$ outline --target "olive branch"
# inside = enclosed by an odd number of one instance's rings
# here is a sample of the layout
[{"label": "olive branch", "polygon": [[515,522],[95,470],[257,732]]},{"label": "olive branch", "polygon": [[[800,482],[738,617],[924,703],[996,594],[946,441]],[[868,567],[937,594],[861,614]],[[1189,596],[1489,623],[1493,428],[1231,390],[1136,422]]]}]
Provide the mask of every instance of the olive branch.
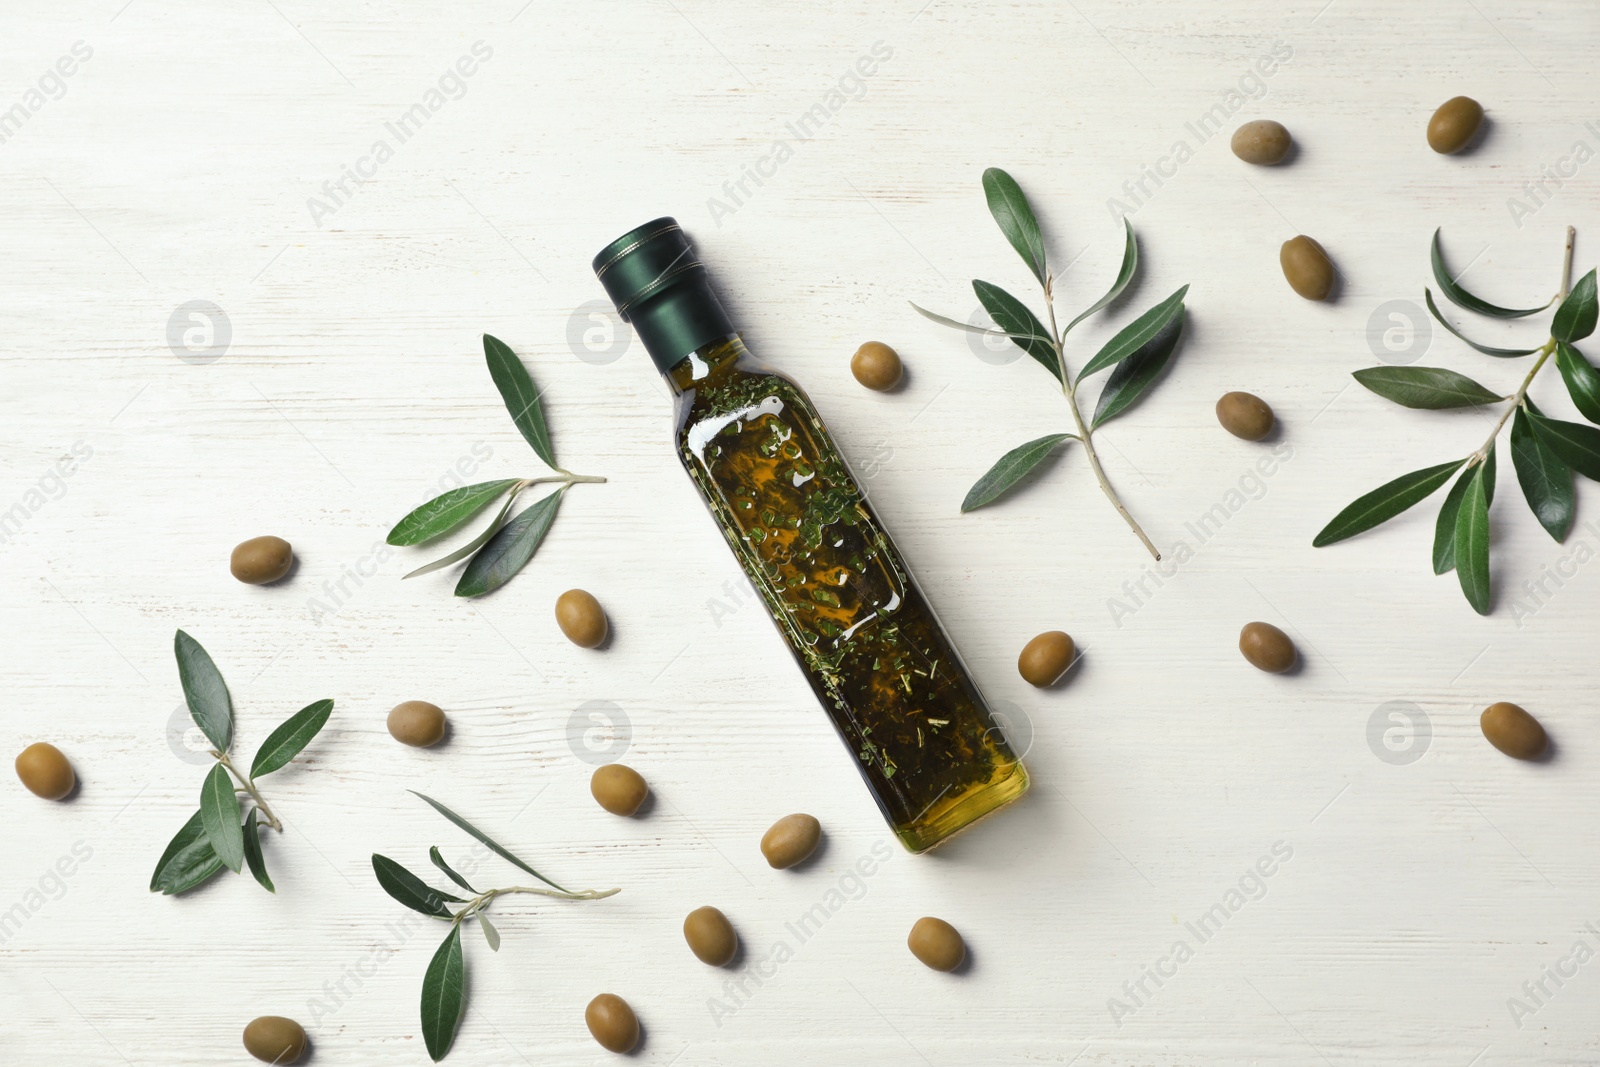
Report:
[{"label": "olive branch", "polygon": [[1352,376],[1367,389],[1402,406],[1418,409],[1479,409],[1498,403],[1506,404],[1483,443],[1465,457],[1405,474],[1362,496],[1336,515],[1312,540],[1318,548],[1369,530],[1419,503],[1461,472],[1444,501],[1434,527],[1433,566],[1436,575],[1455,569],[1464,597],[1480,615],[1491,610],[1489,509],[1495,494],[1497,439],[1509,421],[1511,459],[1523,495],[1541,526],[1560,544],[1569,533],[1575,516],[1574,473],[1600,481],[1600,431],[1589,425],[1549,418],[1528,395],[1530,386],[1552,356],[1576,408],[1589,422],[1600,423],[1600,372],[1573,345],[1594,332],[1600,310],[1594,269],[1572,285],[1574,229],[1567,227],[1560,288],[1552,299],[1537,307],[1507,308],[1489,303],[1465,290],[1445,269],[1438,230],[1432,235],[1431,264],[1434,280],[1449,301],[1466,310],[1491,318],[1516,319],[1535,315],[1557,304],[1546,341],[1537,347],[1516,349],[1488,346],[1469,339],[1442,315],[1429,288],[1424,289],[1426,307],[1447,331],[1480,353],[1499,358],[1538,357],[1513,392],[1503,395],[1454,370],[1433,367],[1381,366],[1355,371]]},{"label": "olive branch", "polygon": [[[475,917],[490,949],[498,952],[502,939],[485,912],[497,897],[515,894],[529,894],[573,900],[598,900],[617,894],[619,890],[567,890],[548,879],[492,838],[439,801],[412,791],[447,819],[519,869],[541,882],[542,886],[512,886],[478,890],[446,861],[436,845],[429,849],[429,859],[451,882],[472,895],[469,899],[430,886],[400,863],[375,852],[370,859],[379,886],[396,901],[426,916],[448,922],[449,931],[430,962],[424,976],[421,997],[421,1026],[430,1059],[438,1062],[449,1052],[464,1008],[465,994],[465,961],[461,937],[462,926]],[[450,903],[462,905],[452,911]]]},{"label": "olive branch", "polygon": [[[471,557],[457,582],[455,596],[478,597],[503,586],[531,560],[552,525],[565,492],[574,484],[604,483],[605,477],[574,474],[556,463],[541,398],[527,370],[509,346],[487,334],[482,337],[489,371],[517,428],[535,452],[556,474],[538,477],[505,479],[458,487],[424,503],[405,516],[387,535],[388,545],[410,546],[432,541],[459,528],[493,502],[505,496],[505,502],[488,527],[474,539],[440,559],[407,573],[405,579],[423,575]],[[530,486],[553,483],[559,487],[507,521],[518,495]]]},{"label": "olive branch", "polygon": [[[1137,401],[1160,376],[1175,349],[1184,319],[1187,284],[1134,320],[1106,344],[1073,377],[1067,365],[1065,344],[1069,331],[1113,302],[1130,284],[1138,267],[1138,248],[1131,226],[1124,217],[1125,245],[1120,268],[1110,290],[1061,328],[1057,323],[1054,300],[1057,279],[1050,268],[1037,219],[1017,182],[1004,169],[988,168],[981,179],[991,215],[1042,288],[1048,328],[1019,300],[997,285],[976,279],[971,282],[978,299],[996,324],[993,328],[974,326],[932,312],[912,303],[914,310],[931,320],[959,330],[1008,338],[1055,377],[1068,404],[1075,432],[1054,433],[1030,440],[1006,453],[971,487],[960,508],[964,514],[993,502],[1019,483],[1066,441],[1080,442],[1102,493],[1156,560],[1161,553],[1123,503],[1107,477],[1094,442],[1095,431]],[[1077,395],[1085,379],[1103,370],[1111,371],[1090,420],[1085,421]]]},{"label": "olive branch", "polygon": [[[332,699],[320,700],[300,710],[275,729],[259,747],[247,775],[239,770],[228,755],[233,738],[233,715],[230,694],[217,666],[204,648],[183,630],[177,630],[174,645],[181,683],[192,719],[211,743],[210,754],[216,762],[202,784],[199,808],[167,845],[152,875],[149,890],[175,896],[195,888],[227,868],[238,874],[246,864],[259,884],[271,892],[276,890],[267,872],[259,835],[266,828],[282,833],[282,824],[259,790],[255,779],[287,766],[324,727],[334,708]],[[247,814],[242,810],[242,796],[253,802]]]}]

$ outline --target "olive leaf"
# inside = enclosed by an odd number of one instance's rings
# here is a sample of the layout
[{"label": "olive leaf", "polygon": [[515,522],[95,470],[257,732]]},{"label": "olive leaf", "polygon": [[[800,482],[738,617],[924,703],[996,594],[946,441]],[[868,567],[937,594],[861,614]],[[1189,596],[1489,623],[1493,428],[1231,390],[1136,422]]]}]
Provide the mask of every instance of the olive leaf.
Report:
[{"label": "olive leaf", "polygon": [[1098,300],[1069,322],[1063,332],[1063,336],[1070,332],[1075,326],[1107,306],[1126,289],[1136,272],[1138,261],[1137,243],[1128,219],[1124,215],[1125,239],[1124,254],[1118,274],[1111,288]]},{"label": "olive leaf", "polygon": [[483,932],[485,938],[491,950],[498,953],[501,943],[501,939],[498,931],[489,920],[486,914],[480,911],[475,915]]},{"label": "olive leaf", "polygon": [[212,847],[202,820],[201,812],[197,810],[171,840],[158,861],[149,885],[150,891],[171,895],[181,894],[203,883],[224,869],[224,864]]},{"label": "olive leaf", "polygon": [[1510,319],[1526,317],[1547,309],[1554,300],[1549,301],[1537,307],[1522,309],[1511,309],[1500,307],[1483,300],[1468,292],[1453,279],[1444,266],[1440,243],[1441,229],[1436,229],[1431,244],[1431,263],[1434,279],[1447,299],[1464,309],[1495,318]]},{"label": "olive leaf", "polygon": [[1041,285],[1045,283],[1048,270],[1042,236],[1037,220],[1024,194],[1014,179],[1004,170],[992,167],[985,170],[982,177],[982,184],[990,212],[1005,237],[1027,265]]},{"label": "olive leaf", "polygon": [[413,795],[417,796],[458,827],[478,840],[504,859],[553,888],[566,892],[570,892],[541,874],[475,826],[443,804],[423,794],[412,790]]},{"label": "olive leaf", "polygon": [[225,682],[211,657],[202,646],[180,628],[175,634],[175,653],[183,691],[192,718],[218,752],[226,753],[230,749],[232,734],[232,713],[231,702]]},{"label": "olive leaf", "polygon": [[404,517],[388,534],[386,540],[388,544],[398,546],[416,545],[444,536],[467,522],[484,508],[520,482],[513,478],[474,484],[453,489],[423,504]]},{"label": "olive leaf", "polygon": [[1436,491],[1465,461],[1455,460],[1405,474],[1358,498],[1336,515],[1313,539],[1313,547],[1320,547],[1338,542],[1370,529],[1402,513]]},{"label": "olive leaf", "polygon": [[1351,374],[1364,387],[1380,396],[1406,407],[1418,409],[1443,409],[1477,406],[1505,399],[1472,379],[1455,371],[1442,368],[1397,366],[1382,366],[1357,370]]},{"label": "olive leaf", "polygon": [[334,707],[334,700],[324,699],[307,706],[296,713],[274,730],[263,743],[254,758],[250,773],[252,779],[276,771],[289,763],[320,731],[328,720]]},{"label": "olive leaf", "polygon": [[483,341],[489,371],[516,426],[539,457],[552,469],[557,468],[539,392],[522,362],[506,344],[493,336],[484,334]]},{"label": "olive leaf", "polygon": [[1020,481],[1066,440],[1078,440],[1075,434],[1058,433],[1037,438],[1007,452],[973,485],[962,502],[961,511],[965,513],[987,505],[997,499]]},{"label": "olive leaf", "polygon": [[1182,316],[1184,309],[1184,298],[1189,287],[1184,285],[1170,296],[1145,312],[1111,339],[1083,368],[1076,377],[1078,382],[1099,371],[1110,367],[1142,351],[1177,318]]},{"label": "olive leaf", "polygon": [[375,852],[370,858],[376,878],[381,887],[394,899],[407,907],[426,915],[449,918],[451,914],[445,901],[464,902],[461,898],[429,886],[398,862]]},{"label": "olive leaf", "polygon": [[1432,315],[1447,331],[1477,351],[1492,356],[1506,358],[1528,355],[1538,350],[1537,348],[1519,349],[1508,349],[1484,345],[1474,341],[1464,335],[1440,313],[1430,290],[1425,287],[1425,304]]},{"label": "olive leaf", "polygon": [[1482,465],[1472,473],[1460,505],[1455,530],[1455,567],[1463,594],[1479,615],[1488,614],[1490,603],[1489,536],[1488,514],[1489,502],[1485,486],[1485,474]]},{"label": "olive leaf", "polygon": [[1592,480],[1600,480],[1600,429],[1576,423],[1551,419],[1531,410],[1528,414],[1529,420],[1539,439],[1576,472]]},{"label": "olive leaf", "polygon": [[1563,541],[1570,529],[1575,516],[1575,495],[1572,469],[1543,442],[1531,425],[1529,412],[1518,407],[1513,418],[1510,435],[1513,465],[1527,503],[1541,525],[1558,543]]},{"label": "olive leaf", "polygon": [[1091,428],[1097,428],[1133,404],[1158,378],[1175,349],[1184,322],[1184,306],[1180,303],[1175,312],[1158,331],[1139,349],[1119,361],[1108,378],[1098,400]]},{"label": "olive leaf", "polygon": [[1441,575],[1455,568],[1455,532],[1461,502],[1474,475],[1481,469],[1487,502],[1492,505],[1495,489],[1497,465],[1497,448],[1491,446],[1482,465],[1466,468],[1446,496],[1436,523],[1433,557],[1434,574]]},{"label": "olive leaf", "polygon": [[1047,330],[1032,312],[1015,297],[999,287],[975,278],[972,285],[977,298],[996,323],[1013,341],[1059,380],[1061,376],[1058,360]]},{"label": "olive leaf", "polygon": [[481,596],[502,586],[524,567],[533,556],[552,525],[566,488],[562,487],[537,501],[496,531],[466,566],[455,589],[455,595],[463,597]]},{"label": "olive leaf", "polygon": [[223,765],[217,762],[212,768],[202,785],[200,801],[200,816],[208,839],[215,853],[229,869],[237,873],[241,870],[244,858],[244,848],[240,805],[232,779]]},{"label": "olive leaf", "polygon": [[1551,334],[1558,342],[1573,343],[1590,335],[1595,329],[1600,312],[1600,304],[1597,300],[1596,270],[1592,270],[1581,278],[1558,308],[1552,321]]},{"label": "olive leaf", "polygon": [[253,807],[246,818],[243,830],[243,840],[244,858],[252,874],[259,883],[270,892],[275,892],[275,888],[266,871],[259,835],[258,818],[258,811]]},{"label": "olive leaf", "polygon": [[1435,535],[1432,553],[1433,570],[1437,576],[1454,569],[1455,530],[1461,502],[1465,495],[1467,487],[1475,472],[1475,468],[1466,470],[1456,481],[1447,495],[1436,520]]},{"label": "olive leaf", "polygon": [[993,337],[1004,337],[1019,343],[1020,347],[1022,341],[1043,340],[1048,344],[1048,339],[1041,324],[1036,331],[1030,328],[1027,332],[1011,333],[997,326],[980,326],[956,320],[933,312],[918,305],[914,302],[908,301],[911,307],[924,317],[938,324],[970,333]]},{"label": "olive leaf", "polygon": [[437,846],[432,846],[429,851],[430,861],[457,885],[471,893],[479,892],[446,862]]},{"label": "olive leaf", "polygon": [[1575,348],[1566,342],[1559,342],[1556,347],[1555,354],[1558,369],[1566,385],[1571,398],[1581,414],[1592,422],[1600,423],[1600,372]]},{"label": "olive leaf", "polygon": [[447,1054],[454,1039],[462,1011],[464,995],[464,962],[461,943],[461,930],[458,924],[453,926],[429,963],[423,979],[421,998],[421,1026],[428,1053],[435,1063]]}]

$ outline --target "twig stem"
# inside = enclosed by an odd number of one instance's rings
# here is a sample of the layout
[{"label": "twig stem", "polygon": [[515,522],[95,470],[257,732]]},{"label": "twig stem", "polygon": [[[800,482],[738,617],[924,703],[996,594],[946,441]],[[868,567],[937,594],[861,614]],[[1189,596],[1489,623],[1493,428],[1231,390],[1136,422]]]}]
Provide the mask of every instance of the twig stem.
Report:
[{"label": "twig stem", "polygon": [[604,483],[608,480],[602,476],[577,475],[558,467],[559,475],[543,476],[523,480],[519,488],[537,484],[558,483],[569,485],[581,483],[590,484]]},{"label": "twig stem", "polygon": [[235,766],[227,754],[214,749],[210,752],[229,772],[240,783],[242,790],[252,798],[271,829],[281,833],[282,825],[255,785],[253,781],[243,775]]},{"label": "twig stem", "polygon": [[1043,287],[1051,337],[1063,392],[1077,428],[1077,437],[1082,444],[1101,491],[1155,560],[1159,561],[1163,556],[1125,506],[1107,478],[1092,439],[1092,430],[1082,416],[1076,397],[1076,387],[1066,363],[1064,348],[1065,335],[1058,329],[1053,303],[1053,274],[1047,274]]},{"label": "twig stem", "polygon": [[540,887],[514,886],[493,889],[480,893],[467,902],[464,907],[452,917],[452,924],[456,926],[478,912],[485,910],[494,899],[501,895],[519,893],[532,894],[563,899],[580,900],[595,900],[607,898],[618,893],[620,889],[598,890],[562,891]]}]

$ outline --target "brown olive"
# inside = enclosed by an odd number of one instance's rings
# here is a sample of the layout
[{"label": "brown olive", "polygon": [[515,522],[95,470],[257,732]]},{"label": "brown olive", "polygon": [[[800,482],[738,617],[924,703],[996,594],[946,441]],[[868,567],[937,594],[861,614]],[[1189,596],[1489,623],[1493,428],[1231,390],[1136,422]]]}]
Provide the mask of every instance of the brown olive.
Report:
[{"label": "brown olive", "polygon": [[1246,162],[1259,165],[1274,165],[1280,163],[1288,154],[1292,145],[1291,135],[1283,125],[1273,120],[1262,119],[1244,123],[1234,133],[1231,140],[1231,149],[1238,158]]},{"label": "brown olive", "polygon": [[1518,705],[1507,702],[1498,702],[1489,706],[1481,715],[1480,725],[1485,738],[1501,752],[1514,758],[1527,760],[1535,759],[1544,753],[1548,743],[1546,731],[1534,717]]},{"label": "brown olive", "polygon": [[861,345],[851,359],[851,371],[858,382],[867,388],[879,391],[886,391],[894,388],[903,378],[903,364],[897,353],[890,346],[877,342],[868,342]]},{"label": "brown olive", "polygon": [[278,1016],[263,1016],[248,1022],[243,1032],[243,1043],[245,1048],[253,1057],[274,1065],[286,1065],[298,1062],[304,1054],[308,1043],[306,1032],[300,1024],[291,1019]]},{"label": "brown olive", "polygon": [[293,561],[292,549],[289,542],[274,536],[260,536],[243,542],[234,548],[230,561],[230,571],[237,580],[249,584],[267,584],[278,581],[288,573]]},{"label": "brown olive", "polygon": [[762,837],[760,848],[769,865],[775,869],[786,869],[803,862],[812,855],[818,846],[821,836],[820,821],[808,814],[798,813],[783,817],[773,824]]},{"label": "brown olive", "polygon": [[1073,639],[1066,633],[1059,631],[1049,631],[1036,636],[1027,643],[1018,658],[1018,670],[1024,680],[1036,687],[1047,687],[1058,681],[1071,665],[1076,651]]},{"label": "brown olive", "polygon": [[71,793],[76,783],[75,774],[70,762],[60,750],[46,742],[37,742],[28,746],[16,757],[15,764],[16,773],[24,786],[37,796],[51,800],[59,800]]},{"label": "brown olive", "polygon": [[1294,666],[1297,656],[1294,644],[1282,630],[1266,622],[1250,622],[1242,628],[1239,639],[1239,649],[1249,663],[1263,671],[1280,674]]},{"label": "brown olive", "polygon": [[910,932],[907,943],[913,955],[930,968],[941,971],[952,971],[961,965],[966,955],[966,948],[961,933],[944,920],[933,917],[922,917],[915,923]]},{"label": "brown olive", "polygon": [[585,1022],[591,1034],[600,1045],[609,1051],[620,1054],[629,1052],[638,1044],[640,1029],[637,1016],[625,1000],[613,994],[603,993],[591,1000],[585,1010]]},{"label": "brown olive", "polygon": [[690,912],[683,924],[684,937],[694,955],[704,963],[718,967],[725,965],[734,958],[739,944],[738,936],[731,923],[719,909],[708,905]]},{"label": "brown olive", "polygon": [[1245,440],[1258,441],[1268,436],[1272,431],[1275,424],[1275,417],[1269,405],[1254,395],[1240,391],[1232,391],[1223,395],[1218,401],[1215,408],[1217,417],[1222,427],[1235,436]]},{"label": "brown olive", "polygon": [[555,614],[559,627],[571,642],[585,648],[595,648],[605,640],[608,632],[608,623],[601,605],[590,593],[580,589],[572,589],[561,594],[556,601]]},{"label": "brown olive", "polygon": [[397,705],[390,711],[387,720],[388,730],[397,741],[413,747],[431,747],[443,739],[446,731],[446,716],[442,709],[431,703],[419,700],[410,700]]},{"label": "brown olive", "polygon": [[603,809],[620,816],[632,816],[642,805],[648,793],[648,787],[644,778],[635,770],[619,763],[614,763],[597,767],[591,778],[591,793]]},{"label": "brown olive", "polygon": [[1484,116],[1483,107],[1476,101],[1466,96],[1457,96],[1447,101],[1436,110],[1428,123],[1427,138],[1429,146],[1436,152],[1442,154],[1455,154],[1469,145],[1479,130]]},{"label": "brown olive", "polygon": [[1318,301],[1326,299],[1333,289],[1335,270],[1323,247],[1316,240],[1304,235],[1299,235],[1285,242],[1280,248],[1280,265],[1287,281],[1296,293],[1306,299]]}]

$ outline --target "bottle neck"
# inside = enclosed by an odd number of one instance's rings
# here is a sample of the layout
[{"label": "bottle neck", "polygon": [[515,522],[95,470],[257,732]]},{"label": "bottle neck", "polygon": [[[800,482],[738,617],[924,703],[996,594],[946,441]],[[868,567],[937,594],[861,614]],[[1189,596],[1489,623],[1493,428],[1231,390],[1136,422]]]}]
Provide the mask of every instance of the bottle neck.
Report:
[{"label": "bottle neck", "polygon": [[663,372],[663,376],[675,393],[679,395],[700,387],[711,380],[721,376],[743,356],[749,355],[748,349],[736,333],[731,333],[701,346]]},{"label": "bottle neck", "polygon": [[730,319],[711,287],[704,270],[695,263],[690,270],[679,264],[670,282],[633,304],[626,304],[625,317],[633,326],[659,370],[668,375],[685,359],[685,355],[720,343],[735,332]]}]

